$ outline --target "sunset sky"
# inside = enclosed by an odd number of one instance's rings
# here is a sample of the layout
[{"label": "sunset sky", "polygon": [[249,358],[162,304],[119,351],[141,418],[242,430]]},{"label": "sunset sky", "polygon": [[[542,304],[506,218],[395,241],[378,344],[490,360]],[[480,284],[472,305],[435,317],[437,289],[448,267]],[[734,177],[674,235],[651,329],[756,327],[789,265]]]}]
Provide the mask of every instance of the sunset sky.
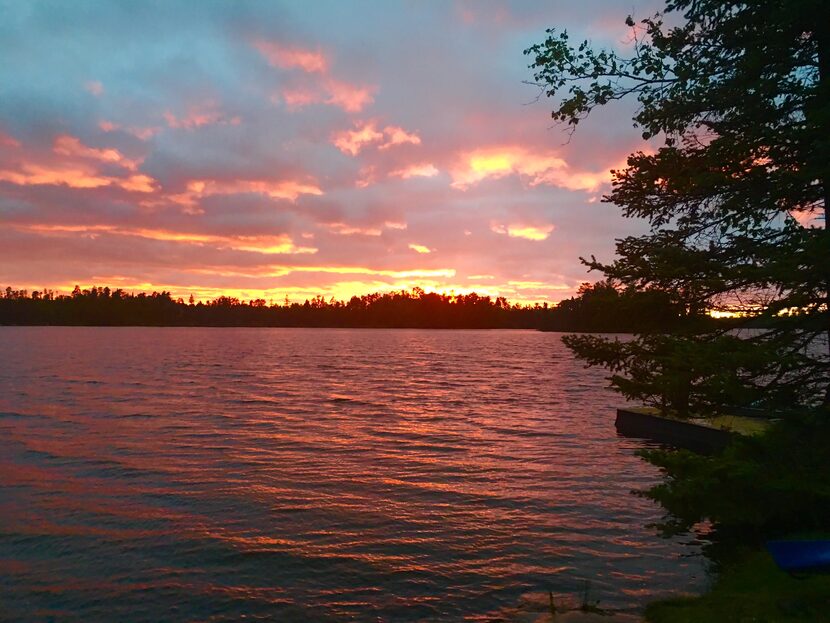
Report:
[{"label": "sunset sky", "polygon": [[172,291],[175,296],[209,299],[219,295],[299,301],[319,294],[327,298],[406,288],[502,295],[519,302],[556,301],[571,295],[582,281],[597,279],[578,264],[580,254],[611,258],[614,238],[638,231],[643,226],[623,220],[614,206],[599,202],[611,175],[643,141],[631,122],[632,102],[595,112],[571,139],[549,119],[551,104],[523,81],[533,78],[522,50],[544,39],[547,27],[567,28],[575,38],[589,38],[597,46],[624,48],[631,42],[625,15],[648,16],[657,5],[639,1],[470,2],[24,2],[0,2],[0,285],[69,292],[75,284]]}]

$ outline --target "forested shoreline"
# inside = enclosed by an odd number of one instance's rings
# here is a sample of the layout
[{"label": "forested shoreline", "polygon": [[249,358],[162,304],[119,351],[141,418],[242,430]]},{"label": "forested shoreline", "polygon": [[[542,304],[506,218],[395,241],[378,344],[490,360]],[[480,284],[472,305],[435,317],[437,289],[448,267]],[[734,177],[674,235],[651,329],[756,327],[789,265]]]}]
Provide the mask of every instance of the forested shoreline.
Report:
[{"label": "forested shoreline", "polygon": [[607,332],[657,331],[670,329],[682,319],[684,312],[659,293],[621,291],[611,283],[601,282],[583,285],[575,296],[554,305],[542,304],[528,305],[512,304],[503,297],[494,298],[473,293],[461,295],[430,293],[417,289],[352,297],[349,301],[326,300],[320,297],[300,303],[270,304],[263,299],[244,300],[223,296],[206,303],[174,299],[170,292],[132,293],[107,287],[76,288],[69,296],[47,291],[16,290],[8,286],[0,299],[0,325],[125,326],[212,326],[488,329],[535,329],[551,331]]}]

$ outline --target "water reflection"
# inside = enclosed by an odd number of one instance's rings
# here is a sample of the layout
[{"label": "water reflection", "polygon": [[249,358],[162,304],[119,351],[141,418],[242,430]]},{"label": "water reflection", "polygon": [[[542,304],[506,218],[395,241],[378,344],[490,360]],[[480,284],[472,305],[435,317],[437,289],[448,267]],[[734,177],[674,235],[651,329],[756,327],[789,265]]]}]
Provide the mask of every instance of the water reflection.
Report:
[{"label": "water reflection", "polygon": [[0,600],[12,620],[229,621],[245,616],[306,620],[489,620],[511,610],[528,592],[578,592],[585,577],[604,606],[633,610],[655,595],[700,581],[700,560],[679,557],[690,550],[677,542],[662,540],[643,526],[659,518],[659,509],[627,492],[655,481],[655,470],[632,455],[633,441],[615,437],[612,421],[617,398],[603,389],[602,371],[584,370],[563,348],[557,335],[517,331],[481,332],[239,329],[0,328],[5,354],[0,377]]}]

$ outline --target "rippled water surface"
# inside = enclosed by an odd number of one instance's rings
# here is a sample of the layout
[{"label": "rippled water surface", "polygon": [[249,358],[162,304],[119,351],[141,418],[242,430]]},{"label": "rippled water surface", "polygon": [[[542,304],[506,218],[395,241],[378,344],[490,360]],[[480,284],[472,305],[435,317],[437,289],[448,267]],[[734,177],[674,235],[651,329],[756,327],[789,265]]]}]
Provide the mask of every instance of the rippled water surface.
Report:
[{"label": "rippled water surface", "polygon": [[656,470],[632,455],[639,443],[616,436],[612,420],[619,398],[604,388],[604,370],[585,370],[562,345],[558,334],[516,331],[139,328],[0,328],[0,619],[14,621],[169,621],[304,620],[412,621],[501,620],[534,593],[579,593],[587,578],[601,606],[635,611],[656,595],[700,585],[702,564],[688,544],[662,539],[644,525],[660,518],[660,509],[628,492],[657,481]]}]

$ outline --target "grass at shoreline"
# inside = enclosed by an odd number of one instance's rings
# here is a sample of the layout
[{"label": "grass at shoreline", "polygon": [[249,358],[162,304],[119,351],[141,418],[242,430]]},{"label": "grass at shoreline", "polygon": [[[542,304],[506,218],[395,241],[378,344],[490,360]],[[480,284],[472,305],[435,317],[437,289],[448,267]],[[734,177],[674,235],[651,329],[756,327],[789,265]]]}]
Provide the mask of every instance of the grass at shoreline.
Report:
[{"label": "grass at shoreline", "polygon": [[650,603],[646,610],[645,617],[649,623],[815,623],[830,622],[830,574],[811,574],[796,578],[779,569],[766,551],[756,551],[724,568],[710,592],[698,597],[677,597]]}]

